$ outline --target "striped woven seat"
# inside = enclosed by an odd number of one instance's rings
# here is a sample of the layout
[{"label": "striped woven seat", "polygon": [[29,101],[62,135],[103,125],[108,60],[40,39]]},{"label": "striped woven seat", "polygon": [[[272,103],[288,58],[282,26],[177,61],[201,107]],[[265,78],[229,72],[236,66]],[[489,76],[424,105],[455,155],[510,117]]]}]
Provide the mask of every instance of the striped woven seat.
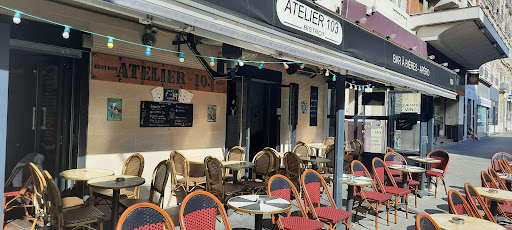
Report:
[{"label": "striped woven seat", "polygon": [[67,209],[79,207],[84,205],[84,201],[81,199],[77,197],[66,197],[62,198],[62,205],[64,209]]},{"label": "striped woven seat", "polygon": [[64,225],[74,225],[85,222],[95,222],[99,219],[105,219],[105,214],[96,208],[92,206],[67,211],[63,213],[64,223]]}]

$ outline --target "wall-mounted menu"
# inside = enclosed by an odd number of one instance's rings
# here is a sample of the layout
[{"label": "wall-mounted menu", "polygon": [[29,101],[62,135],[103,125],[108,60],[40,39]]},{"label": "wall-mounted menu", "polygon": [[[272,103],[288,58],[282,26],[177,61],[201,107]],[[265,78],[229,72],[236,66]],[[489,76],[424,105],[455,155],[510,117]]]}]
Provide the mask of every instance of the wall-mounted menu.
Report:
[{"label": "wall-mounted menu", "polygon": [[140,112],[140,127],[192,127],[193,123],[193,104],[172,103],[166,102],[141,101]]}]

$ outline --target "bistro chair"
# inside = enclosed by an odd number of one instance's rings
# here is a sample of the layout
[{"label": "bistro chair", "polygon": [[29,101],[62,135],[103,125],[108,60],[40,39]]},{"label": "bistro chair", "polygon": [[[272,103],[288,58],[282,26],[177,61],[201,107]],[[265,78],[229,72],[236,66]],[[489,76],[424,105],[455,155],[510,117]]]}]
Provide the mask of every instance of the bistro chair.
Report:
[{"label": "bistro chair", "polygon": [[[482,186],[485,187],[490,188],[499,189],[499,185],[498,184],[492,177],[489,173],[485,171],[481,171],[481,176]],[[506,217],[510,219],[512,219],[512,206],[509,202],[505,201],[501,201],[498,206],[498,214]],[[488,203],[488,199],[484,199],[485,203]]]},{"label": "bistro chair", "polygon": [[171,230],[176,229],[169,215],[161,208],[154,204],[150,203],[139,203],[129,207],[129,208],[125,210],[119,219],[116,230],[149,229],[166,229]]},{"label": "bistro chair", "polygon": [[[363,186],[356,186],[357,198],[359,198],[359,202],[356,211],[356,215],[353,217],[357,216],[358,211],[361,206],[363,202],[368,204],[368,211],[373,210],[376,217],[375,221],[376,225],[376,229],[378,229],[378,217],[379,209],[381,204],[386,204],[387,220],[387,224],[389,227],[389,210],[390,200],[392,200],[392,195],[379,192],[375,184],[370,187],[372,187],[372,191],[365,190]],[[365,177],[372,178],[370,174],[364,165],[358,160],[354,160],[351,164],[351,168],[352,174]],[[374,203],[375,207],[371,204]]]},{"label": "bistro chair", "polygon": [[[245,161],[246,154],[244,149],[240,146],[235,146],[231,148],[226,155],[225,160],[228,161]],[[233,174],[230,169],[226,169],[225,178],[225,179],[233,181]],[[240,172],[237,179],[240,180],[240,179],[242,175]]]},{"label": "bistro chair", "polygon": [[452,214],[463,215],[467,215],[473,217],[482,218],[473,213],[472,209],[461,194],[457,191],[452,189],[448,192],[448,198],[449,212]]},{"label": "bistro chair", "polygon": [[444,150],[440,149],[437,149],[432,151],[426,156],[428,157],[437,159],[442,161],[439,163],[431,163],[430,165],[431,169],[425,172],[426,176],[430,179],[428,179],[429,191],[432,180],[432,178],[435,177],[435,198],[437,198],[437,189],[439,181],[441,180],[445,189],[446,194],[448,192],[446,186],[445,179],[445,175],[449,164],[449,160],[450,158],[448,153]]},{"label": "bistro chair", "polygon": [[[309,207],[309,211],[313,218],[318,219],[325,223],[329,224],[331,230],[336,228],[336,226],[340,221],[345,224],[347,228],[350,226],[350,217],[352,216],[352,212],[347,211],[340,209],[338,209],[331,194],[327,185],[320,174],[314,170],[308,169],[303,172],[301,181],[302,185],[305,203]],[[322,188],[329,201],[330,206],[320,206]]]},{"label": "bistro chair", "polygon": [[151,184],[149,194],[149,199],[124,199],[120,202],[125,208],[129,207],[138,203],[152,203],[158,206],[163,208],[163,202],[164,198],[165,190],[171,169],[171,165],[169,160],[162,160],[156,167],[153,172]]},{"label": "bistro chair", "polygon": [[307,157],[312,155],[312,151],[310,147],[304,142],[300,141],[298,141],[296,146],[294,147],[293,152],[299,156],[302,157]]},{"label": "bistro chair", "polygon": [[[33,191],[35,214],[36,219],[42,218],[44,222],[45,226],[47,222],[48,213],[46,208],[45,199],[47,186],[46,181],[43,175],[36,165],[31,162],[28,164],[33,183]],[[34,229],[37,222],[34,220],[33,224],[32,229]]]},{"label": "bistro chair", "polygon": [[281,217],[277,214],[272,216],[272,221],[276,220],[276,223],[279,229],[289,229],[287,230],[306,229],[311,230],[320,229],[324,227],[324,223],[317,220],[309,219],[305,207],[304,207],[296,188],[290,180],[284,176],[279,174],[277,174],[272,176],[269,180],[267,188],[267,193],[268,195],[281,198],[291,202],[292,198],[295,199],[299,208],[301,216],[291,216],[289,211],[285,217]]},{"label": "bistro chair", "polygon": [[[260,151],[254,156],[253,160],[254,166],[252,169],[252,174],[251,179],[246,180],[239,183],[244,186],[245,188],[255,194],[259,192],[265,192],[266,184],[268,179],[274,163],[272,155],[269,151]],[[257,179],[258,175],[263,179]]]},{"label": "bistro chair", "polygon": [[364,146],[362,141],[357,139],[353,139],[346,144],[346,148],[350,148],[354,150],[354,152],[350,153],[355,159],[361,161],[361,157],[363,152],[364,152]]},{"label": "bistro chair", "polygon": [[485,187],[490,188],[494,188],[499,189],[499,185],[496,182],[491,176],[488,172],[484,171],[481,171],[481,178],[482,186]]},{"label": "bistro chair", "polygon": [[498,188],[504,190],[508,191],[509,190],[506,185],[506,181],[505,183],[499,176],[495,170],[491,167],[489,167],[488,170],[489,175],[491,175],[491,176],[498,186]]},{"label": "bistro chair", "polygon": [[335,137],[327,137],[322,143],[322,144],[327,146],[334,145],[335,141]]},{"label": "bistro chair", "polygon": [[270,175],[280,174],[281,164],[281,158],[276,150],[270,147],[267,147],[262,150],[270,153],[273,159],[272,169],[271,170]]},{"label": "bistro chair", "polygon": [[331,176],[333,175],[335,163],[335,150],[333,145],[329,145],[325,151],[325,153],[324,157],[330,160],[330,162],[325,163],[325,164],[322,171],[324,172],[321,174],[323,179],[331,184],[332,182]]},{"label": "bistro chair", "polygon": [[[144,169],[144,157],[139,153],[135,153],[128,157],[123,166],[122,175],[125,175],[141,177]],[[98,189],[93,192],[94,197],[100,198],[97,204],[101,202],[101,200],[105,200],[108,204],[112,199],[113,193],[113,189]],[[140,192],[140,186],[136,186],[133,191],[126,189],[120,189],[120,195],[125,197],[132,198],[139,198]]]},{"label": "bistro chair", "polygon": [[387,153],[394,152],[394,150],[390,147],[386,147],[385,150],[386,155]]},{"label": "bistro chair", "polygon": [[226,198],[240,193],[244,190],[244,186],[240,184],[227,183],[223,180],[224,176],[223,174],[225,171],[221,163],[216,157],[209,156],[204,159],[204,164],[207,181],[206,182],[206,190],[211,193],[220,198],[223,202],[227,202]]},{"label": "bistro chair", "polygon": [[441,230],[441,229],[438,225],[428,214],[423,212],[416,215],[415,230]]},{"label": "bistro chair", "polygon": [[386,164],[379,158],[375,157],[372,161],[372,169],[375,181],[377,181],[378,189],[381,193],[391,194],[395,196],[395,204],[394,202],[395,210],[395,225],[397,222],[397,214],[398,200],[404,197],[405,199],[406,217],[408,220],[408,195],[412,193],[409,189],[405,189],[398,187]]},{"label": "bistro chair", "polygon": [[[4,187],[6,191],[4,192],[3,203],[2,224],[4,223],[5,213],[13,209],[18,208],[23,208],[25,213],[25,217],[30,217],[30,215],[27,208],[32,208],[34,200],[32,191],[29,188],[33,183],[32,177],[29,171],[30,170],[28,165],[23,166],[15,168],[5,183]],[[26,175],[21,178],[26,180],[22,187],[15,187],[9,186],[13,181],[15,176],[24,170],[23,175]]]},{"label": "bistro chair", "polygon": [[58,229],[71,228],[75,229],[81,227],[86,227],[93,230],[90,226],[92,224],[98,224],[98,229],[102,229],[102,226],[105,216],[102,212],[92,205],[69,210],[63,210],[63,206],[60,191],[59,189],[52,179],[51,175],[45,170],[44,172],[44,176],[47,188],[44,200],[44,205],[46,206],[47,214],[46,218],[49,224],[52,229]]},{"label": "bistro chair", "polygon": [[[388,152],[390,153],[386,153],[384,157],[384,161],[386,165],[407,165],[407,161],[406,160],[401,154],[394,152]],[[412,173],[407,173],[408,177],[407,179],[409,188],[413,189],[415,192],[415,207],[417,207],[417,197],[419,186],[420,185],[419,181],[415,180],[412,179]],[[388,169],[396,182],[401,184],[402,183],[402,179],[403,173],[400,171],[392,169]]]},{"label": "bistro chair", "polygon": [[494,154],[491,160],[492,166],[492,168],[498,171],[499,171],[500,167],[499,162],[501,160],[505,160],[509,162],[511,162],[512,160],[512,154],[511,154],[504,152],[499,152],[495,154]]},{"label": "bistro chair", "polygon": [[286,152],[284,155],[283,159],[287,178],[288,178],[292,181],[296,188],[301,188],[300,185],[301,185],[300,178],[302,174],[304,167],[302,161],[298,155],[292,152]]},{"label": "bistro chair", "polygon": [[[85,205],[84,201],[81,198],[77,197],[61,197],[62,207],[65,210],[69,210],[81,207]],[[53,180],[52,176],[45,170],[44,172],[43,170],[43,176],[46,182],[48,179]]]},{"label": "bistro chair", "polygon": [[[470,183],[465,183],[465,190],[466,200],[469,205],[472,209],[474,214],[480,218],[482,218],[492,222],[496,223],[496,221],[490,211],[485,201]],[[481,213],[485,213],[482,217]]]},{"label": "bistro chair", "polygon": [[189,193],[195,189],[199,187],[203,187],[206,182],[206,177],[196,177],[190,176],[190,167],[189,162],[185,155],[179,151],[172,151],[170,158],[172,170],[174,173],[176,184],[176,190],[181,187],[186,193]]},{"label": "bistro chair", "polygon": [[503,159],[503,160],[498,161],[500,166],[500,171],[504,173],[512,173],[512,167],[509,163],[508,161]]},{"label": "bistro chair", "polygon": [[214,195],[204,191],[195,191],[186,196],[181,205],[179,213],[180,229],[183,230],[216,230],[217,213],[220,213],[221,219],[225,229],[230,230],[232,229],[227,215],[223,205]]}]

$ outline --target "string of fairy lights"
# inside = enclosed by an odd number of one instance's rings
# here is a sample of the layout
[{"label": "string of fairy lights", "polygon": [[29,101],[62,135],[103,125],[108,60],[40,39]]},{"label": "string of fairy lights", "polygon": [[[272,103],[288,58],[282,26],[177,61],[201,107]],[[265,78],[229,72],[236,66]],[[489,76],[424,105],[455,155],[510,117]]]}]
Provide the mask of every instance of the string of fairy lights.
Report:
[{"label": "string of fairy lights", "polygon": [[[28,17],[36,19],[45,22],[63,27],[62,37],[65,39],[69,39],[71,34],[71,29],[105,38],[107,39],[107,47],[113,50],[115,41],[129,44],[145,48],[145,56],[151,56],[153,50],[157,50],[171,53],[178,54],[180,63],[185,61],[185,55],[209,59],[209,65],[213,67],[215,64],[215,60],[234,61],[240,66],[244,66],[245,63],[253,63],[258,65],[258,69],[263,69],[264,64],[282,64],[284,69],[289,69],[289,64],[300,64],[299,68],[304,69],[306,63],[294,61],[286,61],[284,62],[280,61],[276,62],[254,61],[233,59],[218,57],[206,56],[171,50],[147,45],[129,41],[98,33],[74,27],[26,13],[24,12],[0,5],[0,8],[14,12],[14,15],[12,20],[14,24],[20,24],[22,20],[22,15]],[[345,82],[345,87],[352,89],[364,91],[366,89],[376,87],[370,84],[361,85]],[[336,74],[330,72],[330,70],[322,67],[319,71],[324,71],[324,75],[327,77],[332,76],[332,81],[336,81]]]}]

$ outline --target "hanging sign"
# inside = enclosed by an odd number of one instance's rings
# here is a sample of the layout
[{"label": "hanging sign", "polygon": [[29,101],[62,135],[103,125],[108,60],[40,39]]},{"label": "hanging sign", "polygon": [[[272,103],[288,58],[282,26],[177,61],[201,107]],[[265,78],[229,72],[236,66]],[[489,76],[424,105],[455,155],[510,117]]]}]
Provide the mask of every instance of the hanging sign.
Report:
[{"label": "hanging sign", "polygon": [[507,100],[508,102],[512,102],[512,94],[508,94],[510,95],[507,95]]},{"label": "hanging sign", "polygon": [[318,87],[312,86],[311,85],[310,96],[310,126],[317,126],[317,122],[318,118],[317,119],[318,107]]},{"label": "hanging sign", "polygon": [[277,15],[281,23],[289,27],[296,29],[338,45],[342,44],[342,29],[341,22],[321,12],[310,7],[304,3],[297,0],[277,0],[276,7]]},{"label": "hanging sign", "polygon": [[164,101],[168,101],[177,102],[178,101],[179,91],[180,90],[176,89],[165,88],[163,91],[163,99]]},{"label": "hanging sign", "polygon": [[123,83],[144,85],[159,86],[166,88],[185,89],[221,93],[226,93],[226,81],[215,81],[213,77],[205,71],[170,65],[157,63],[105,54],[95,53],[92,59],[92,80],[113,81]]}]

